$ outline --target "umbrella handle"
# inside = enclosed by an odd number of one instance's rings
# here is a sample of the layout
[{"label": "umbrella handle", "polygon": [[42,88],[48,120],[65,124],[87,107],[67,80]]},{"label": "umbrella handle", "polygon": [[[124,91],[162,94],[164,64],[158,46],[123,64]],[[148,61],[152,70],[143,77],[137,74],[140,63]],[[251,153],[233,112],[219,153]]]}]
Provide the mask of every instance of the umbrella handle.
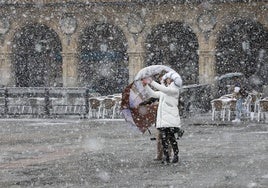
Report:
[{"label": "umbrella handle", "polygon": [[[150,140],[153,141],[157,139],[155,137],[151,137]],[[150,128],[147,129],[150,135],[151,135],[151,131],[148,129]]]}]

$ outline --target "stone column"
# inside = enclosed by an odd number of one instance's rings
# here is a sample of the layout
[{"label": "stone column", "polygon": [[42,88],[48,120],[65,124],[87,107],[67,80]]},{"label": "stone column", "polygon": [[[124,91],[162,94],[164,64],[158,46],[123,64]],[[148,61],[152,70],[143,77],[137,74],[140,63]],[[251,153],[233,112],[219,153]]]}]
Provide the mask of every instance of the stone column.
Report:
[{"label": "stone column", "polygon": [[64,53],[62,54],[63,60],[63,86],[66,87],[77,87],[77,63],[76,54],[74,53]]},{"label": "stone column", "polygon": [[14,73],[11,69],[11,54],[9,53],[0,53],[0,85],[3,86],[11,86],[15,84],[14,82],[15,81],[10,79],[14,78]]},{"label": "stone column", "polygon": [[199,83],[202,84],[212,84],[214,80],[215,74],[215,51],[211,50],[200,50],[198,51],[199,57]]},{"label": "stone column", "polygon": [[131,82],[135,79],[134,78],[138,71],[144,67],[144,52],[130,52],[128,53],[129,57],[129,82]]}]

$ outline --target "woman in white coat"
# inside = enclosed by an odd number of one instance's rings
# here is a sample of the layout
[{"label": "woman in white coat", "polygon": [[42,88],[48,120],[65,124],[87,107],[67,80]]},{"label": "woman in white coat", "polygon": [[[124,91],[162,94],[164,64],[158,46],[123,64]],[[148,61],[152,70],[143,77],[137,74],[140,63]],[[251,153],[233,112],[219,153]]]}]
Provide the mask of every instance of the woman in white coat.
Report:
[{"label": "woman in white coat", "polygon": [[[154,81],[150,77],[142,80],[149,95],[155,98],[159,98],[159,102],[157,114],[156,124],[156,128],[161,132],[162,136],[162,141],[164,156],[163,163],[170,163],[170,158],[168,148],[169,142],[171,145],[173,150],[174,156],[172,162],[177,164],[178,160],[178,155],[179,151],[177,142],[175,136],[176,130],[181,127],[181,122],[179,114],[178,104],[179,98],[179,90],[182,84],[181,77],[175,72],[169,72],[163,76],[163,80],[167,86],[161,85]],[[152,86],[156,91],[151,88]]]}]

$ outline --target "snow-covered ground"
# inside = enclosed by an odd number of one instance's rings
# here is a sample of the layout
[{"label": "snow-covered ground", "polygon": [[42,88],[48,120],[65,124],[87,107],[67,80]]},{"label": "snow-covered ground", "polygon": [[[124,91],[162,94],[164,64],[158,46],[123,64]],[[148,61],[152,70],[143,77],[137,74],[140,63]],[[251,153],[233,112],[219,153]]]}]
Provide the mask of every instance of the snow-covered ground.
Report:
[{"label": "snow-covered ground", "polygon": [[256,187],[261,188],[268,187],[268,123],[262,123],[222,124],[218,125],[207,123],[198,123],[198,116],[194,122],[186,118],[184,127],[185,133],[183,137],[179,142],[180,154],[180,163],[176,164],[164,165],[153,160],[156,154],[156,142],[149,139],[155,135],[155,129],[151,128],[152,134],[147,133],[143,135],[131,128],[122,120],[102,120],[96,121],[72,119],[0,119],[0,187],[104,187],[167,187],[171,188],[182,187],[188,188],[217,187],[240,187],[251,188]]}]

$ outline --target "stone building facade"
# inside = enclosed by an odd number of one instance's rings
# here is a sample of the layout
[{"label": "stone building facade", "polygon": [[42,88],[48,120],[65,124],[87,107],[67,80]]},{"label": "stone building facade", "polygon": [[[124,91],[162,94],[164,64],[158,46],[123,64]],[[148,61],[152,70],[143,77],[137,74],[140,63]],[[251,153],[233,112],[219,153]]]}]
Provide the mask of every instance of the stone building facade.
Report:
[{"label": "stone building facade", "polygon": [[94,89],[102,83],[104,91],[109,86],[112,91],[119,84],[118,91],[133,80],[136,73],[143,67],[153,64],[166,64],[178,71],[182,75],[185,84],[212,84],[217,76],[225,73],[239,71],[244,73],[249,77],[262,69],[263,73],[261,78],[266,85],[268,81],[266,77],[268,49],[268,3],[264,0],[238,1],[141,1],[129,0],[91,1],[87,0],[71,1],[28,0],[22,1],[8,0],[0,2],[0,33],[1,37],[0,56],[0,85],[5,86],[33,87],[54,86],[74,87],[81,86],[86,86]]}]

